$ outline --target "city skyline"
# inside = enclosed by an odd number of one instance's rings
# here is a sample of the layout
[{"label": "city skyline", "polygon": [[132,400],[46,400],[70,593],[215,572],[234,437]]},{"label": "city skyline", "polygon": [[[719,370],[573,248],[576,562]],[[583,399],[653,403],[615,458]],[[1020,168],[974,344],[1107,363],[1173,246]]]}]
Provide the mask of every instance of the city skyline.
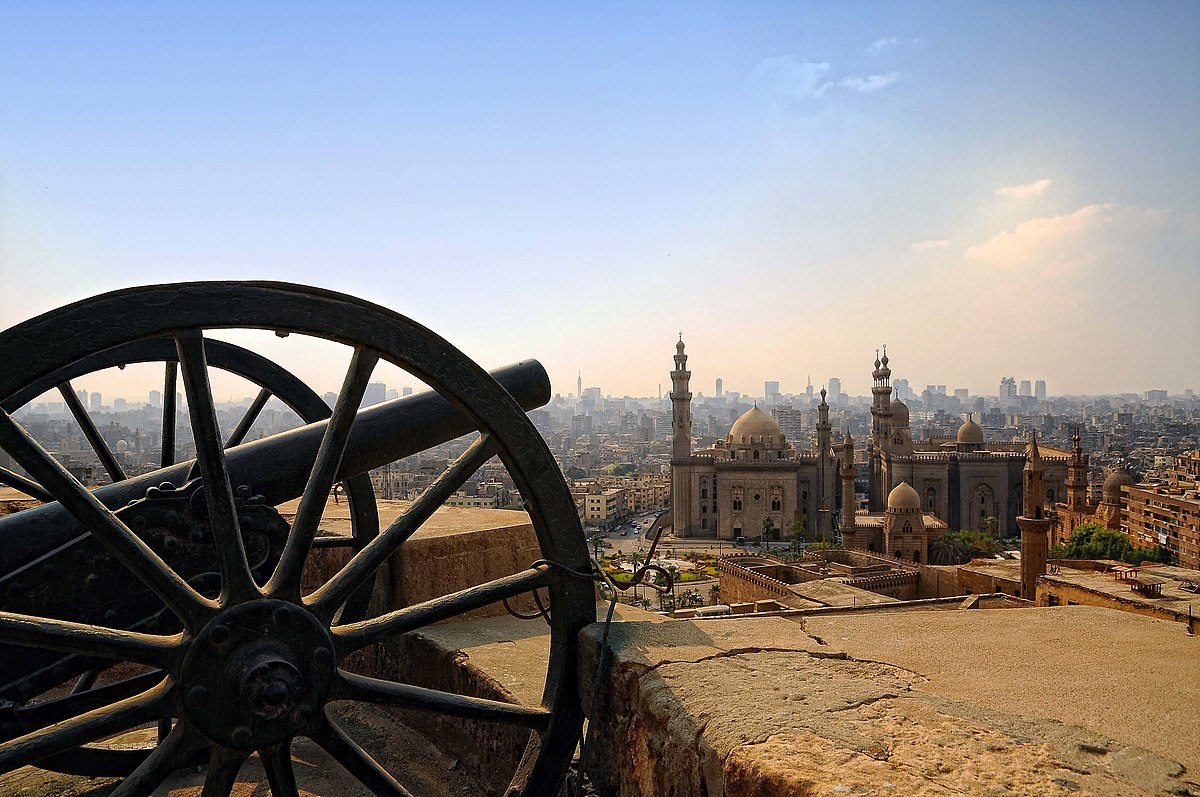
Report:
[{"label": "city skyline", "polygon": [[[188,279],[283,279],[343,290],[413,317],[490,369],[529,356],[545,363],[557,393],[573,393],[577,372],[612,395],[665,394],[672,344],[682,330],[699,383],[752,394],[768,379],[802,392],[808,374],[837,375],[849,394],[866,394],[875,346],[887,342],[898,374],[918,390],[931,380],[990,396],[1003,376],[1047,380],[1052,395],[1178,392],[1200,386],[1200,361],[1174,342],[1200,339],[1200,53],[1200,7],[1190,3],[1073,5],[1065,4],[732,4],[558,7],[549,15],[540,6],[259,4],[213,12],[201,4],[89,6],[13,2],[0,7],[0,90],[5,118],[0,144],[0,272],[11,300],[0,304],[0,328],[98,292],[129,285]],[[295,360],[300,377],[335,390],[345,364],[341,354],[313,350]]]}]

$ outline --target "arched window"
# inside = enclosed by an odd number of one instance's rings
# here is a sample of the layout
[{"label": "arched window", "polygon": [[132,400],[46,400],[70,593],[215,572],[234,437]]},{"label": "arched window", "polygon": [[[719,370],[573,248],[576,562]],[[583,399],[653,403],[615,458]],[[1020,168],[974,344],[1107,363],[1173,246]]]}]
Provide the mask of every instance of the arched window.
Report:
[{"label": "arched window", "polygon": [[781,500],[778,496],[772,497],[771,509],[773,512],[777,512],[781,511]]},{"label": "arched window", "polygon": [[931,513],[935,512],[936,502],[936,490],[931,486],[927,491],[927,510]]},{"label": "arched window", "polygon": [[753,455],[753,459],[757,462],[760,458],[760,453],[758,450],[754,450]]},{"label": "arched window", "polygon": [[912,534],[912,526],[910,522],[905,522],[902,530],[904,534]]},{"label": "arched window", "polygon": [[1055,502],[1055,493],[1053,488],[1048,488],[1046,491],[1046,499],[1048,505],[1053,505]]},{"label": "arched window", "polygon": [[704,499],[708,498],[708,492],[707,488],[702,488],[701,491],[701,498]]},{"label": "arched window", "polygon": [[734,511],[742,511],[742,498],[739,496],[735,496],[732,503],[733,505],[732,507]]},{"label": "arched window", "polygon": [[919,563],[920,561],[920,552],[918,551],[914,551],[913,554],[913,559],[914,563]]}]

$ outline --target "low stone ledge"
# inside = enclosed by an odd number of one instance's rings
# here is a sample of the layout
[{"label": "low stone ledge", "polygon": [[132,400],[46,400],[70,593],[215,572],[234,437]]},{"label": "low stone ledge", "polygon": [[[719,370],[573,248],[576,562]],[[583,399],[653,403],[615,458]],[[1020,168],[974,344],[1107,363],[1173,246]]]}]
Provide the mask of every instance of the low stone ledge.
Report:
[{"label": "low stone ledge", "polygon": [[[785,797],[812,795],[1049,795],[1086,794],[1121,797],[1156,794],[1196,794],[1200,788],[1179,761],[1095,728],[1082,727],[1044,716],[1021,716],[974,701],[935,694],[926,675],[880,660],[863,660],[807,634],[797,622],[775,618],[616,624],[609,631],[610,654],[594,700],[584,705],[593,726],[592,773],[597,792],[604,797]],[[584,631],[580,669],[584,699],[593,694],[602,625]],[[921,619],[928,624],[948,623],[986,611],[928,613]],[[1128,689],[1135,693],[1169,689],[1171,684],[1137,683],[1138,672],[1129,672]],[[1060,631],[1069,639],[1075,624],[1093,618],[1062,615]],[[891,616],[879,618],[873,634],[885,640]],[[1010,622],[1039,610],[1005,610]],[[826,637],[833,637],[840,618],[826,619]],[[955,650],[946,649],[944,659],[952,667]],[[1195,647],[1174,652],[1195,657]],[[1173,643],[1192,643],[1181,634]]]}]

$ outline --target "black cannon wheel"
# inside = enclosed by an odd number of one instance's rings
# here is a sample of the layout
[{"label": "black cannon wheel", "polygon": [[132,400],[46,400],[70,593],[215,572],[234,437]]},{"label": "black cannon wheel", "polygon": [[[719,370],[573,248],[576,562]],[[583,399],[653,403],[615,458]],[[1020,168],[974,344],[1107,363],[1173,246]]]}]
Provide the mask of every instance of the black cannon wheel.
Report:
[{"label": "black cannon wheel", "polygon": [[[164,405],[162,411],[162,443],[159,462],[165,468],[176,463],[175,437],[178,352],[172,337],[142,339],[91,354],[26,385],[0,401],[0,408],[11,414],[45,392],[56,389],[113,483],[129,478],[75,391],[71,381],[112,367],[123,368],[131,364],[161,362],[164,370]],[[279,399],[305,424],[327,419],[332,410],[311,387],[272,361],[252,351],[224,341],[209,340],[205,347],[209,367],[235,374],[258,386],[260,390],[224,442],[226,450],[242,443],[271,397]],[[67,697],[41,699],[32,707],[15,706],[6,720],[12,727],[1,739],[26,734],[71,715],[73,705],[96,706],[96,694],[79,696],[92,690],[107,662],[85,662]],[[150,750],[116,749],[86,746],[39,760],[38,766],[63,773],[96,776],[127,776],[143,761]],[[370,477],[362,474],[346,479],[343,485],[350,508],[352,534],[349,539],[322,538],[321,544],[344,546],[360,550],[378,534],[379,524]],[[0,467],[0,481],[43,501],[54,500],[40,485]],[[359,621],[366,615],[372,584],[368,584],[347,602],[342,617]],[[60,684],[42,672],[41,685],[59,689]],[[59,664],[57,672],[71,671],[72,656]],[[160,741],[170,729],[170,721],[164,720],[160,729]],[[182,487],[185,480],[182,473],[174,486]],[[117,685],[107,685],[110,693],[121,690]],[[32,691],[41,691],[31,680]]]},{"label": "black cannon wheel", "polygon": [[[273,283],[190,283],[123,290],[80,302],[27,322],[0,335],[0,361],[22,364],[24,375],[0,374],[0,396],[6,396],[90,355],[143,339],[169,337],[176,347],[221,576],[220,596],[213,600],[200,595],[4,412],[0,412],[0,446],[50,495],[170,608],[185,629],[176,635],[152,634],[0,612],[0,642],[144,664],[168,674],[142,690],[0,745],[0,773],[151,723],[177,717],[168,735],[112,794],[146,794],[199,752],[209,756],[204,795],[227,795],[245,758],[258,752],[276,797],[298,794],[289,751],[295,737],[310,737],[374,794],[408,795],[403,785],[351,740],[327,708],[334,701],[355,701],[480,720],[529,730],[528,747],[509,785],[509,795],[553,794],[572,754],[582,718],[576,688],[577,633],[595,614],[591,582],[567,574],[588,569],[587,552],[573,501],[545,444],[512,397],[486,373],[444,340],[403,316],[363,301],[327,291]],[[303,489],[297,514],[275,572],[260,589],[249,572],[209,382],[205,330],[242,328],[311,335],[353,347],[351,363]],[[403,514],[325,583],[302,597],[300,580],[330,487],[353,474],[340,472],[358,407],[376,362],[383,358],[423,380],[472,421],[480,436]],[[511,576],[356,622],[343,622],[338,611],[445,500],[495,454],[503,461],[527,506],[545,560]],[[542,586],[550,593],[550,662],[541,706],[526,707],[350,674],[337,666],[346,656],[367,646]]]}]

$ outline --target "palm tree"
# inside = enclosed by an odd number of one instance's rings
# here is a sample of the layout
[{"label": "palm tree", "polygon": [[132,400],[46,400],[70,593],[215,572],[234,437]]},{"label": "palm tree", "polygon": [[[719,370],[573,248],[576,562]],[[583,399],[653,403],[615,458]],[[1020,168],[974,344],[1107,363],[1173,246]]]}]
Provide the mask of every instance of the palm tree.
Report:
[{"label": "palm tree", "polygon": [[719,584],[715,584],[710,587],[708,592],[710,600],[710,605],[716,605],[720,603],[721,596],[721,592]]}]

